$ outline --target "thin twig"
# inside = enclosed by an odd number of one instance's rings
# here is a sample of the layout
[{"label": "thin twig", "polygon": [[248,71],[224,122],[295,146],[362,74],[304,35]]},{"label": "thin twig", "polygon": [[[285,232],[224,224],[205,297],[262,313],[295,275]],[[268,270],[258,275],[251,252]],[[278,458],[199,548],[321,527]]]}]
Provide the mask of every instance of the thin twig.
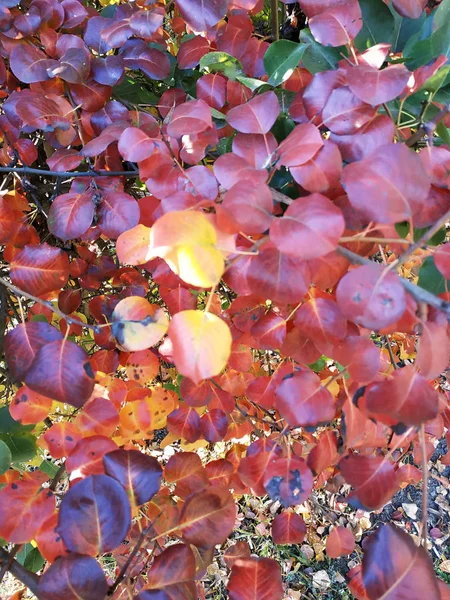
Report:
[{"label": "thin twig", "polygon": [[420,534],[420,543],[426,547],[427,539],[427,528],[428,506],[428,469],[426,451],[425,431],[425,427],[422,423],[419,430],[419,435],[422,458],[423,483],[422,494],[422,524]]},{"label": "thin twig", "polygon": [[42,299],[22,290],[4,278],[0,276],[0,283],[5,287],[11,291],[17,296],[23,296],[46,307],[66,321],[67,325],[79,325],[98,333],[102,330],[100,325],[93,325],[74,318],[67,315],[60,310],[50,302]]},{"label": "thin twig", "polygon": [[271,25],[273,42],[279,40],[279,29],[278,6],[278,0],[271,0]]},{"label": "thin twig", "polygon": [[448,210],[439,220],[424,233],[418,241],[411,245],[408,249],[403,252],[401,256],[388,267],[393,268],[405,263],[412,254],[417,250],[427,245],[427,243],[450,219],[450,210]]},{"label": "thin twig", "polygon": [[393,351],[391,345],[388,335],[384,335],[383,338],[384,343],[388,351],[390,358],[391,363],[395,371],[398,368]]},{"label": "thin twig", "polygon": [[145,537],[150,531],[154,527],[151,523],[148,527],[142,530],[139,536],[137,543],[124,564],[119,574],[114,582],[110,587],[108,591],[108,596],[112,596],[115,591],[125,577],[128,569],[131,563],[141,548],[144,541]]}]

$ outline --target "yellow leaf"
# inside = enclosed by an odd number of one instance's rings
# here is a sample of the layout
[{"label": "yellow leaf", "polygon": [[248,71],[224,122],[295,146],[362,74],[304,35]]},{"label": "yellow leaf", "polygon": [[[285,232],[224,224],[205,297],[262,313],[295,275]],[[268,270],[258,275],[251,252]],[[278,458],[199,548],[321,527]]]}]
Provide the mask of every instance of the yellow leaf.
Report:
[{"label": "yellow leaf", "polygon": [[207,288],[215,286],[219,282],[224,270],[224,256],[216,246],[217,242],[217,234],[215,228],[204,214],[198,211],[173,211],[162,216],[152,227],[150,233],[150,245],[147,260],[157,257],[163,258],[174,272],[185,282],[200,287]]},{"label": "yellow leaf", "polygon": [[214,314],[195,310],[186,310],[175,314],[170,323],[168,333],[173,346],[173,355],[175,364],[179,373],[191,379],[197,384],[204,379],[216,376],[223,370],[227,363],[231,350],[232,337],[228,325]]}]

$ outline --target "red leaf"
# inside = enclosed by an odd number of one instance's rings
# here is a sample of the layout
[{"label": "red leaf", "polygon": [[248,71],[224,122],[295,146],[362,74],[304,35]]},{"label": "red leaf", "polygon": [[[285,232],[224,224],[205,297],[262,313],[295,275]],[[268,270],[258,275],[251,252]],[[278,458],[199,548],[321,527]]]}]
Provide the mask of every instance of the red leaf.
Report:
[{"label": "red leaf", "polygon": [[33,390],[43,395],[79,408],[83,405],[90,396],[94,387],[94,377],[88,356],[83,349],[71,341],[65,339],[60,341],[55,341],[44,345],[39,349],[31,366],[25,375],[25,383]]},{"label": "red leaf", "polygon": [[339,5],[317,15],[313,17],[309,20],[309,26],[314,37],[320,44],[327,46],[339,46],[349,44],[357,35],[361,29],[363,24],[361,10],[358,2],[354,0],[343,5]]},{"label": "red leaf", "polygon": [[10,543],[24,543],[29,542],[33,539],[43,523],[55,510],[56,505],[53,493],[47,489],[42,488],[40,482],[33,479],[24,479],[7,485],[0,490],[0,507],[2,518],[0,525],[0,535]]},{"label": "red leaf", "polygon": [[138,225],[140,214],[139,205],[133,197],[123,192],[112,192],[102,191],[100,204],[98,208],[98,226],[103,234],[112,239],[117,239],[121,234]]},{"label": "red leaf", "polygon": [[248,543],[243,541],[238,541],[227,549],[223,555],[226,566],[231,569],[235,562],[240,559],[250,557],[251,552]]},{"label": "red leaf", "polygon": [[360,508],[364,510],[376,510],[383,507],[392,497],[399,488],[394,464],[385,458],[380,456],[366,456],[353,454],[345,457],[340,461],[338,466],[340,471],[346,482],[356,489],[345,498],[349,503],[356,508]]},{"label": "red leaf", "polygon": [[438,393],[416,370],[414,365],[409,365],[401,369],[394,371],[391,378],[380,382],[374,382],[367,388],[364,396],[366,409],[375,416],[379,415],[380,421],[385,416],[407,426],[417,426],[436,417],[439,409]]},{"label": "red leaf", "polygon": [[167,428],[170,433],[177,437],[182,438],[189,443],[193,443],[199,439],[201,434],[200,429],[200,417],[196,410],[188,406],[181,406],[169,414],[167,418]]},{"label": "red leaf", "polygon": [[259,558],[249,557],[235,561],[232,567],[231,574],[227,587],[230,600],[273,600],[282,598],[283,594],[283,587],[281,577],[281,568],[275,560],[268,558]]},{"label": "red leaf", "polygon": [[3,244],[7,243],[10,239],[12,237],[17,220],[13,210],[2,196],[0,199],[0,243]]},{"label": "red leaf", "polygon": [[13,284],[25,291],[37,296],[41,296],[60,289],[67,283],[69,272],[69,261],[67,255],[63,250],[53,247],[46,243],[42,243],[38,245],[27,245],[19,252],[15,256],[11,263],[11,267],[10,271]]},{"label": "red leaf", "polygon": [[251,258],[247,273],[247,281],[252,293],[272,300],[277,303],[286,304],[299,302],[305,295],[308,289],[310,273],[306,261],[298,257],[292,257],[281,253],[278,249],[266,245],[257,256]]},{"label": "red leaf", "polygon": [[68,557],[60,557],[47,569],[41,577],[39,583],[39,591],[42,596],[49,600],[61,600],[62,597],[66,600],[97,600],[106,596],[108,585],[102,569],[95,559],[87,556],[70,556]]},{"label": "red leaf", "polygon": [[276,389],[276,405],[281,415],[291,427],[304,427],[315,428],[320,425],[328,423],[334,418],[335,412],[335,406],[333,397],[329,391],[321,385],[321,381],[317,375],[311,371],[306,369],[297,371],[292,375],[286,375]]},{"label": "red leaf", "polygon": [[344,316],[350,320],[369,329],[379,330],[397,321],[403,314],[406,308],[406,296],[404,288],[398,276],[390,271],[386,273],[381,265],[376,264],[359,267],[349,272],[339,282],[336,293],[337,302]]},{"label": "red leaf", "polygon": [[446,368],[449,362],[450,346],[447,330],[447,322],[439,323],[428,321],[421,324],[421,329],[417,351],[416,360],[416,366],[419,370],[422,377],[429,380],[434,379],[440,375]]},{"label": "red leaf", "polygon": [[280,105],[277,97],[273,91],[269,91],[255,97],[246,103],[231,109],[227,114],[227,120],[230,125],[238,131],[242,133],[259,134],[267,134],[274,124],[280,112]]},{"label": "red leaf", "polygon": [[370,599],[377,599],[394,600],[398,598],[413,598],[418,597],[439,598],[440,594],[431,559],[425,548],[416,545],[413,540],[408,534],[391,524],[383,525],[373,534],[369,537],[365,544],[362,565],[363,579],[367,594]]},{"label": "red leaf", "polygon": [[427,0],[393,0],[393,6],[398,13],[404,17],[412,19],[418,19],[421,15],[427,3]]},{"label": "red leaf", "polygon": [[[277,147],[277,142],[274,136],[270,133],[266,135],[256,134],[249,134],[239,133],[233,138],[232,147],[233,153],[240,157],[244,158],[250,165],[256,169],[266,169],[272,162],[274,153]],[[240,167],[242,169],[242,161]],[[227,185],[227,189],[231,186]]]},{"label": "red leaf", "polygon": [[196,32],[201,32],[206,31],[210,28],[215,26],[219,21],[227,13],[229,6],[229,0],[201,0],[199,3],[198,0],[177,0],[177,6],[183,19],[190,28]]},{"label": "red leaf", "polygon": [[283,217],[274,220],[270,229],[270,239],[282,253],[309,259],[325,255],[336,249],[339,240],[345,228],[345,224],[341,211],[327,198],[319,194],[314,194],[294,201],[288,208]]},{"label": "red leaf", "polygon": [[373,106],[379,105],[392,100],[401,94],[406,86],[411,75],[410,71],[403,64],[393,65],[389,66],[382,71],[367,65],[361,64],[347,68],[347,79],[350,90],[361,100]]},{"label": "red leaf", "polygon": [[224,196],[220,211],[218,209],[218,226],[228,232],[233,233],[237,233],[241,231],[249,235],[252,235],[265,232],[269,228],[272,221],[272,214],[273,204],[271,191],[267,185],[262,183],[249,189],[248,180],[241,180],[236,183]]},{"label": "red leaf", "polygon": [[46,70],[54,66],[55,62],[33,44],[18,43],[13,48],[10,55],[10,66],[13,73],[20,81],[27,84],[39,82],[46,81],[50,78]]},{"label": "red leaf", "polygon": [[228,429],[228,418],[225,412],[219,409],[213,409],[203,414],[200,420],[200,428],[204,439],[211,443],[216,443],[224,438]]},{"label": "red leaf", "polygon": [[47,430],[43,436],[43,439],[51,456],[56,459],[66,457],[68,456],[82,438],[82,434],[78,430],[70,421],[61,421],[53,425]]},{"label": "red leaf", "polygon": [[[196,575],[196,564],[194,555],[190,547],[184,544],[174,544],[167,548],[157,556],[155,558],[147,576],[146,590],[161,589],[166,587],[188,582],[193,582]],[[181,598],[182,596],[177,594],[174,598]],[[172,597],[169,587],[169,597]]]},{"label": "red leaf", "polygon": [[202,132],[212,126],[212,119],[210,107],[204,100],[200,99],[183,103],[176,106],[173,112],[172,117],[167,127],[167,131],[170,136],[180,138],[188,132],[191,134],[197,134]]},{"label": "red leaf", "polygon": [[205,471],[202,466],[201,460],[197,453],[183,452],[174,455],[169,459],[164,469],[164,477],[167,483],[171,483],[176,484],[176,494],[182,498],[185,498],[191,494],[205,488],[209,485],[208,479]]},{"label": "red leaf", "polygon": [[319,475],[326,469],[337,463],[339,459],[338,446],[338,441],[336,433],[333,431],[328,430],[320,434],[317,444],[309,453],[307,459],[307,464],[315,476]]},{"label": "red leaf", "polygon": [[76,193],[68,193],[56,197],[51,206],[48,218],[48,226],[51,233],[64,241],[77,238],[83,234],[88,230],[92,223],[95,211],[92,193],[88,191],[80,194]]},{"label": "red leaf", "polygon": [[199,78],[196,83],[196,97],[203,100],[211,107],[220,110],[224,105],[226,101],[226,90],[227,80],[221,75],[217,73],[209,73]]},{"label": "red leaf", "polygon": [[337,144],[343,159],[348,162],[360,161],[382,146],[392,143],[395,131],[395,126],[391,118],[386,115],[377,115],[374,119],[357,131],[357,133],[343,136],[331,134],[330,140]]},{"label": "red leaf", "polygon": [[47,158],[47,163],[52,171],[62,172],[75,169],[82,161],[82,157],[77,150],[71,149],[62,148],[57,150],[53,153],[51,157]]},{"label": "red leaf", "polygon": [[228,537],[234,527],[237,511],[235,503],[231,494],[228,489],[220,488],[211,488],[211,489],[194,493],[188,498],[183,506],[180,517],[180,530],[185,542],[204,549],[212,548],[217,544],[222,544]]},{"label": "red leaf", "polygon": [[340,135],[346,135],[355,133],[375,116],[377,109],[359,99],[348,87],[341,87],[332,91],[323,109],[322,113],[323,123],[334,133]]},{"label": "red leaf", "polygon": [[79,413],[74,421],[80,432],[85,436],[99,435],[104,436],[112,436],[116,428],[119,424],[119,414],[113,403],[107,398],[98,397],[90,400],[84,405],[83,410]]},{"label": "red leaf", "polygon": [[311,299],[304,303],[296,313],[294,319],[295,326],[302,332],[304,336],[312,339],[319,349],[327,344],[333,344],[345,338],[347,327],[347,323],[336,303],[330,299],[318,297]]},{"label": "red leaf", "polygon": [[371,339],[358,336],[348,336],[333,348],[332,355],[341,365],[345,366],[352,380],[361,384],[366,384],[373,381],[381,367],[381,362],[380,349],[375,345]]},{"label": "red leaf", "polygon": [[342,158],[338,146],[329,140],[325,140],[324,145],[312,159],[302,165],[291,167],[291,174],[295,181],[301,185],[306,190],[310,192],[326,192],[332,190],[340,185],[340,179],[342,172]]},{"label": "red leaf", "polygon": [[443,244],[437,248],[433,256],[435,264],[439,271],[441,272],[445,279],[450,279],[450,244]]},{"label": "red leaf", "polygon": [[117,480],[125,489],[129,497],[132,506],[139,506],[148,502],[159,490],[161,482],[162,470],[157,460],[136,450],[131,450],[119,449],[108,453],[103,458],[105,474]]},{"label": "red leaf", "polygon": [[268,350],[281,347],[286,337],[286,320],[271,310],[259,319],[257,323],[252,327],[251,332],[256,339],[256,347]]},{"label": "red leaf", "polygon": [[118,149],[124,160],[132,162],[139,162],[151,156],[155,148],[154,140],[153,140],[142,130],[136,127],[129,127],[124,130],[121,135],[118,144]]},{"label": "red leaf", "polygon": [[171,65],[167,53],[155,48],[150,48],[141,40],[140,44],[136,44],[132,46],[123,54],[125,67],[132,69],[139,69],[148,77],[157,81],[162,80],[170,75]]},{"label": "red leaf", "polygon": [[21,323],[8,333],[4,341],[4,350],[8,365],[9,373],[15,381],[23,381],[34,360],[35,357],[41,347],[55,341],[62,340],[63,336],[59,330],[47,323],[42,321],[33,321],[31,322]]},{"label": "red leaf", "polygon": [[13,419],[24,425],[37,423],[44,420],[49,414],[52,404],[52,399],[38,394],[26,386],[22,386],[16,393],[14,398],[9,407],[9,411]]},{"label": "red leaf", "polygon": [[346,166],[343,173],[342,182],[353,207],[361,211],[364,216],[379,223],[392,224],[408,220],[420,214],[423,209],[430,187],[430,181],[422,165],[419,155],[402,144],[391,144],[379,148],[367,158],[358,162]]},{"label": "red leaf", "polygon": [[72,448],[65,464],[68,473],[76,472],[76,476],[81,478],[93,475],[104,474],[103,456],[108,453],[117,449],[117,445],[111,438],[100,435],[93,435],[79,439],[74,448]]},{"label": "red leaf", "polygon": [[204,55],[208,53],[209,49],[209,44],[208,40],[201,36],[195,36],[181,43],[179,49],[177,56],[178,65],[179,69],[191,69],[197,66]]},{"label": "red leaf", "polygon": [[304,123],[296,126],[293,130],[281,143],[278,148],[279,164],[286,167],[292,167],[304,164],[313,158],[324,144],[322,137],[318,128],[314,125],[310,123]]},{"label": "red leaf", "polygon": [[131,522],[131,515],[130,504],[126,493],[120,484],[112,478],[105,475],[92,475],[75,484],[64,496],[60,506],[58,531],[69,551],[92,556],[112,551],[123,541],[129,529]]},{"label": "red leaf", "polygon": [[305,538],[307,530],[305,522],[302,517],[291,511],[284,511],[277,515],[276,515],[272,523],[272,537],[275,544],[301,544]]},{"label": "red leaf", "polygon": [[131,29],[136,36],[146,39],[150,39],[163,24],[165,13],[160,7],[156,7],[149,10],[139,10],[131,15],[130,22]]},{"label": "red leaf", "polygon": [[293,506],[301,504],[306,501],[312,491],[313,483],[313,476],[305,460],[292,455],[290,458],[276,458],[269,463],[264,474],[264,486],[268,494],[272,500],[278,500],[285,507]]},{"label": "red leaf", "polygon": [[336,558],[351,554],[355,548],[355,539],[350,529],[342,526],[338,526],[333,528],[326,541],[326,551],[329,558]]}]

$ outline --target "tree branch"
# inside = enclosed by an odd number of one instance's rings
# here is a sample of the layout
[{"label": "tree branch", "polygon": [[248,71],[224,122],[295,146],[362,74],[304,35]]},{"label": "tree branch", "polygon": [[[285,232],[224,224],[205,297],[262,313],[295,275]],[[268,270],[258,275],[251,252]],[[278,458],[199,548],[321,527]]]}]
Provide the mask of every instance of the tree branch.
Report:
[{"label": "tree branch", "polygon": [[63,178],[92,177],[101,177],[105,176],[112,177],[117,177],[121,176],[131,178],[139,178],[139,171],[108,171],[104,170],[94,171],[87,171],[59,172],[50,170],[25,167],[0,167],[0,173],[16,173],[26,175],[34,174],[44,176]]},{"label": "tree branch", "polygon": [[[30,590],[39,600],[44,600],[40,594],[38,586],[39,582],[39,577],[26,569],[19,563],[13,559],[10,565],[8,570]],[[0,563],[6,561],[10,561],[10,556],[8,552],[0,547]]]},{"label": "tree branch", "polygon": [[447,105],[440,111],[430,120],[420,126],[413,135],[410,136],[405,142],[406,146],[411,147],[415,145],[419,141],[427,135],[429,136],[432,135],[436,127],[440,121],[450,114],[450,104]]},{"label": "tree branch", "polygon": [[[439,310],[445,313],[448,321],[450,321],[450,303],[442,299],[422,288],[399,276],[401,282],[408,293],[418,302],[422,302],[434,307]],[[353,264],[361,265],[374,264],[374,262],[340,246],[336,250],[339,254],[343,256]]]},{"label": "tree branch", "polygon": [[66,321],[68,325],[79,325],[98,333],[102,330],[99,325],[93,325],[74,318],[67,315],[60,310],[50,302],[42,299],[20,289],[3,277],[0,277],[0,284],[12,291],[17,296],[23,296],[48,308]]}]

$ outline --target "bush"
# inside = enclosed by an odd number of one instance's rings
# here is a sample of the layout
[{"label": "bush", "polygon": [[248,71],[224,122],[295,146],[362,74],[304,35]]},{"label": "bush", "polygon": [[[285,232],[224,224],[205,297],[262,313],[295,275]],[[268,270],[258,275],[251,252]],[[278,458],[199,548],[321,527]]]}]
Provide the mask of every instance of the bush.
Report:
[{"label": "bush", "polygon": [[[450,261],[445,227],[450,215],[450,32],[449,3],[418,0],[302,0],[288,15],[290,32],[307,18],[298,41],[265,39],[252,31],[255,17],[264,7],[260,0],[91,1],[71,0],[3,0],[0,7],[1,151],[0,244],[4,245],[0,293],[3,352],[2,381],[5,404],[0,410],[0,494],[1,578],[8,569],[41,599],[191,599],[208,597],[202,579],[220,544],[229,570],[228,595],[232,600],[276,600],[284,596],[280,565],[272,558],[254,556],[242,541],[231,547],[239,499],[250,494],[275,501],[272,534],[275,544],[301,544],[311,527],[297,510],[321,489],[347,489],[343,503],[372,512],[382,508],[401,487],[427,479],[427,462],[450,421],[450,411],[440,375],[447,369]],[[350,591],[359,599],[448,598],[448,587],[436,578],[426,549],[427,514],[425,501],[419,543],[401,528],[390,523],[363,537],[363,559],[348,575]],[[331,530],[326,551],[333,558],[352,553],[356,542],[350,529],[340,526]]]}]

